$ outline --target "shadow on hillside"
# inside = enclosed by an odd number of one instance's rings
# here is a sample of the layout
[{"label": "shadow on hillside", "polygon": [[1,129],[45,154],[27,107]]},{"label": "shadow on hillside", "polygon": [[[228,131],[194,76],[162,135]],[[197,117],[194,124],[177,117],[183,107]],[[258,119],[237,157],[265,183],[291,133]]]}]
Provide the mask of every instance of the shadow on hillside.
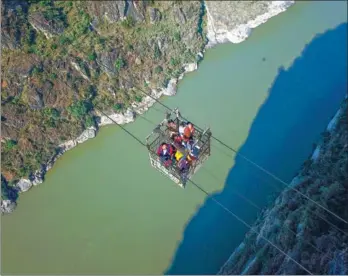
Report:
[{"label": "shadow on hillside", "polygon": [[[281,67],[270,91],[268,99],[260,109],[252,125],[247,139],[240,152],[289,183],[304,161],[312,151],[313,142],[317,141],[340,104],[345,95],[347,87],[347,24],[342,24],[336,28],[314,38],[305,48],[301,55],[287,71]],[[163,274],[215,274],[242,240],[248,229],[225,211],[215,204],[210,196],[188,223],[171,265]],[[212,195],[248,223],[254,223],[258,210],[242,199],[232,193],[236,190],[259,206],[265,206],[267,202],[267,196],[275,191],[275,185],[281,188],[285,187],[280,183],[274,181],[238,156],[235,160],[235,165],[230,171],[227,177],[224,188],[221,192]]]}]

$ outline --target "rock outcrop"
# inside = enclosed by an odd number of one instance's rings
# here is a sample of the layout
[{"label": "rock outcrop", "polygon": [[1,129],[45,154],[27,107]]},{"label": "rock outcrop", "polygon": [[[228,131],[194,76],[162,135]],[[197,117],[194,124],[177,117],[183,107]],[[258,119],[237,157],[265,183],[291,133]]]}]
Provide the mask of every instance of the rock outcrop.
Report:
[{"label": "rock outcrop", "polygon": [[2,49],[8,49],[12,50],[17,49],[20,45],[21,36],[26,35],[26,15],[28,7],[28,3],[26,1],[14,0],[3,0],[1,7],[1,45]]},{"label": "rock outcrop", "polygon": [[47,39],[53,38],[55,36],[62,34],[64,31],[64,24],[59,24],[62,23],[58,20],[53,19],[51,20],[45,18],[44,14],[40,13],[41,12],[37,12],[32,14],[28,17],[29,22],[35,30],[41,32],[45,35]]},{"label": "rock outcrop", "polygon": [[126,1],[87,1],[87,6],[89,11],[91,15],[95,17],[96,19],[101,20],[105,17],[109,22],[114,23],[124,19],[126,11]]},{"label": "rock outcrop", "polygon": [[277,15],[285,10],[295,3],[295,1],[205,1],[206,9],[207,10],[208,24],[207,37],[209,40],[208,48],[218,43],[223,43],[229,41],[233,43],[239,43],[245,40],[250,34],[252,29],[267,21],[270,18]]},{"label": "rock outcrop", "polygon": [[[315,151],[315,158],[311,158],[305,162],[299,174],[289,185],[309,197],[312,201],[308,200],[292,189],[288,188],[277,198],[273,207],[264,211],[252,228],[258,233],[250,231],[241,245],[231,256],[221,269],[219,274],[259,274],[263,275],[282,274],[288,275],[307,274],[294,260],[314,274],[333,274],[348,275],[348,246],[347,225],[330,213],[322,209],[319,205],[323,206],[344,220],[348,221],[348,210],[347,206],[348,198],[348,104],[346,99],[324,133],[322,140]],[[265,237],[293,259],[287,257],[277,249],[264,240]]]}]

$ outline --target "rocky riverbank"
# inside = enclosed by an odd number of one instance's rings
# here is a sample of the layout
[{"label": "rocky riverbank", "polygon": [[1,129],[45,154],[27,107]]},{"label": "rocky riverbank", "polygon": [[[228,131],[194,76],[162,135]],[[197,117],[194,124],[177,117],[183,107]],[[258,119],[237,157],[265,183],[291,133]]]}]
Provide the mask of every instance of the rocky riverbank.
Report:
[{"label": "rocky riverbank", "polygon": [[[134,115],[144,113],[155,101],[150,97],[136,91],[136,85],[139,85],[154,97],[159,98],[163,95],[175,95],[177,82],[188,72],[196,70],[199,62],[203,57],[204,49],[218,43],[229,41],[236,43],[243,41],[249,34],[250,30],[239,36],[239,39],[224,39],[241,31],[255,27],[281,12],[291,5],[294,1],[281,1],[275,6],[272,1],[253,2],[238,1],[234,2],[214,1],[183,3],[138,3],[131,1],[120,1],[116,3],[104,2],[97,6],[92,2],[74,4],[68,1],[58,8],[49,1],[33,7],[18,1],[5,1],[2,5],[3,25],[2,33],[4,38],[2,60],[7,60],[8,71],[13,73],[3,78],[2,85],[5,92],[2,96],[3,115],[2,120],[2,151],[5,161],[2,171],[2,189],[8,190],[7,194],[14,194],[24,192],[43,182],[45,174],[65,151],[69,150],[95,136],[99,127],[113,122],[92,108],[94,104],[102,107],[104,112],[119,124],[134,122]],[[91,34],[90,43],[102,44],[109,37],[111,28],[119,29],[125,40],[131,32],[134,36],[144,25],[150,37],[139,37],[139,41],[122,43],[119,48],[108,48],[109,53],[100,52],[102,48],[89,49],[90,56],[83,55],[85,48],[81,49],[82,55],[62,44],[70,38],[64,36],[64,30],[69,28],[67,17],[76,17],[73,9],[82,9],[80,20],[84,20]],[[42,76],[46,67],[55,67],[67,72],[66,78],[72,91],[66,91],[66,87],[57,78],[58,72]],[[27,59],[34,55],[37,59],[39,53],[44,56],[48,55],[49,59],[31,64],[26,63],[19,65],[14,55]],[[8,213],[14,209],[16,196],[1,199],[1,212]],[[66,48],[70,49],[68,56],[65,49],[54,57],[47,53],[44,47],[36,41],[39,37],[41,43],[47,42],[51,49]],[[17,31],[28,39],[25,43],[7,27],[8,20],[15,20]],[[174,30],[168,29],[173,35],[174,41],[158,37],[171,23],[175,26]],[[146,42],[154,52],[154,56],[147,61],[144,55],[145,47],[142,42]],[[56,92],[54,97],[47,95],[50,90],[61,89],[68,94],[70,99]],[[45,130],[39,129],[39,125],[32,126],[33,120],[38,124],[46,124]],[[85,101],[75,102],[81,90]],[[228,18],[225,9],[240,17]],[[47,130],[52,137],[37,135]],[[76,32],[84,26],[73,26],[72,32]],[[59,56],[69,62],[63,64],[59,62]],[[44,151],[44,157],[36,152],[40,149]],[[55,42],[58,35],[61,46]],[[55,17],[50,18],[50,14],[56,12]],[[32,154],[24,153],[29,148]],[[37,111],[41,112],[37,122]],[[57,115],[65,118],[59,121]],[[29,138],[32,134],[36,141]],[[210,43],[204,39],[207,35]],[[78,84],[70,80],[75,78]],[[68,141],[62,137],[71,137]],[[17,177],[22,175],[21,179],[16,181]],[[227,32],[220,31],[227,27]],[[114,109],[122,111],[112,111],[111,105]],[[57,133],[59,126],[62,130]]]},{"label": "rocky riverbank", "polygon": [[[149,96],[144,97],[140,103],[134,101],[131,105],[131,108],[128,108],[124,113],[112,113],[107,116],[105,116],[96,111],[98,128],[97,127],[90,127],[85,130],[75,139],[70,140],[60,144],[55,155],[45,164],[40,169],[33,173],[29,179],[25,178],[20,179],[14,186],[14,190],[20,194],[29,190],[33,187],[43,183],[45,174],[51,169],[58,158],[62,156],[65,152],[74,148],[79,144],[86,142],[86,141],[95,137],[99,127],[114,123],[113,121],[119,124],[125,124],[133,122],[136,117],[136,114],[140,115],[147,111],[156,101],[153,99],[159,99],[162,95],[173,96],[176,94],[176,87],[178,80],[181,80],[186,73],[191,72],[197,69],[199,63],[191,63],[183,66],[184,72],[177,78],[172,78],[169,82],[167,87],[165,87],[158,91],[154,89],[152,90],[151,97]],[[16,202],[10,199],[1,200],[0,208],[2,213],[11,213],[15,208]],[[203,53],[198,53],[198,58],[203,58]]]},{"label": "rocky riverbank", "polygon": [[[348,275],[348,236],[346,235],[348,228],[346,224],[322,209],[316,204],[308,200],[292,189],[286,188],[276,200],[273,207],[264,211],[252,227],[258,234],[251,231],[247,233],[244,241],[235,251],[220,270],[219,274],[235,275],[240,274],[283,274],[287,275],[306,274],[297,264],[266,242],[262,237],[266,238],[314,274]],[[348,124],[348,102],[346,98],[341,107],[328,125],[327,129],[322,135],[322,139],[307,161],[303,165],[302,169],[289,185],[298,190],[345,220],[348,221]]]},{"label": "rocky riverbank", "polygon": [[[64,152],[94,137],[101,126],[113,123],[108,116],[121,125],[134,121],[135,115],[144,113],[156,101],[141,92],[140,89],[159,99],[162,95],[175,96],[177,82],[186,73],[197,69],[197,63],[202,59],[205,40],[199,30],[203,21],[202,3],[198,1],[188,3],[133,1],[103,2],[98,5],[93,2],[58,2],[44,1],[30,4],[18,1],[3,1],[2,6],[2,33],[4,38],[2,60],[8,61],[3,68],[9,72],[2,80],[2,151],[2,192],[1,211],[6,213],[12,211],[19,193],[24,192],[43,182],[45,174]],[[77,35],[74,39],[63,30],[69,29],[73,32],[87,35],[84,42]],[[82,52],[77,54],[75,49],[63,45],[66,40],[72,40]],[[25,60],[29,60],[33,56],[32,64],[21,63],[15,56],[21,56]],[[17,35],[11,31],[9,24],[17,28]],[[93,44],[94,50],[86,45],[86,41]],[[50,68],[57,68],[61,72],[52,72]],[[63,71],[67,76],[58,76]],[[60,51],[52,53],[58,47]],[[109,115],[104,116],[99,110]],[[82,20],[84,24],[76,24]],[[58,58],[64,60],[64,65]]]},{"label": "rocky riverbank", "polygon": [[296,1],[233,1],[231,2],[227,1],[206,1],[207,19],[207,37],[209,41],[207,47],[211,47],[218,43],[230,42],[235,43],[240,43],[250,36],[252,29],[264,23],[269,19],[287,10]]}]

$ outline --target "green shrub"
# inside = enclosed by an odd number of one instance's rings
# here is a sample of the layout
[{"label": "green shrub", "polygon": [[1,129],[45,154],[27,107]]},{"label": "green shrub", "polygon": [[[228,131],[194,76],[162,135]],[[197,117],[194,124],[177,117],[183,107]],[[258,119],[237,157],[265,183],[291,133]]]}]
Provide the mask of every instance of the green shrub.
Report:
[{"label": "green shrub", "polygon": [[170,64],[171,66],[175,66],[178,65],[179,62],[177,61],[178,60],[172,57],[170,59]]},{"label": "green shrub", "polygon": [[174,35],[175,40],[177,41],[181,41],[181,37],[180,32],[175,32]]},{"label": "green shrub", "polygon": [[156,44],[155,43],[154,50],[154,58],[158,60],[159,59],[161,58],[161,52],[158,45]]},{"label": "green shrub", "polygon": [[80,119],[86,115],[91,110],[91,106],[88,102],[80,100],[74,103],[67,108],[68,112],[74,117]]},{"label": "green shrub", "polygon": [[57,74],[53,73],[50,74],[50,79],[54,80],[57,79]]},{"label": "green shrub", "polygon": [[61,46],[69,44],[72,42],[70,38],[66,36],[62,35],[59,37],[59,41],[60,45],[63,45]]},{"label": "green shrub", "polygon": [[157,74],[161,73],[163,70],[164,69],[160,66],[156,66],[158,67],[155,67],[154,72]]},{"label": "green shrub", "polygon": [[60,113],[57,109],[53,108],[46,108],[42,110],[44,111],[43,112],[46,117],[51,118],[55,120],[56,120],[60,117]]},{"label": "green shrub", "polygon": [[96,53],[94,52],[88,55],[88,60],[91,61],[95,61],[97,57]]},{"label": "green shrub", "polygon": [[117,111],[119,111],[123,109],[123,104],[122,103],[118,103],[114,105],[113,108]]},{"label": "green shrub", "polygon": [[125,60],[121,57],[120,57],[116,59],[115,63],[115,67],[117,71],[118,71],[126,66],[126,64]]},{"label": "green shrub", "polygon": [[18,173],[20,177],[24,177],[29,175],[30,169],[29,167],[23,165],[23,166],[19,168]]},{"label": "green shrub", "polygon": [[95,121],[94,116],[88,115],[86,115],[85,120],[85,125],[86,127],[90,127],[95,126]]},{"label": "green shrub", "polygon": [[38,54],[39,52],[36,46],[37,45],[32,45],[28,48],[27,53],[33,53]]},{"label": "green shrub", "polygon": [[133,45],[128,43],[127,45],[127,49],[130,51],[133,51],[134,50],[134,46]]},{"label": "green shrub", "polygon": [[121,22],[121,25],[126,28],[131,28],[135,26],[135,22],[133,18],[129,16],[127,16],[126,19]]},{"label": "green shrub", "polygon": [[17,143],[16,141],[9,139],[11,140],[6,140],[5,145],[4,143],[4,148],[7,150],[11,150],[16,147]]},{"label": "green shrub", "polygon": [[32,70],[32,74],[33,76],[37,76],[39,74],[43,71],[42,69],[36,66],[34,66]]},{"label": "green shrub", "polygon": [[141,102],[142,101],[142,97],[140,96],[135,96],[135,101],[137,102]]},{"label": "green shrub", "polygon": [[39,2],[39,4],[41,7],[50,6],[51,4],[51,0],[43,0]]}]

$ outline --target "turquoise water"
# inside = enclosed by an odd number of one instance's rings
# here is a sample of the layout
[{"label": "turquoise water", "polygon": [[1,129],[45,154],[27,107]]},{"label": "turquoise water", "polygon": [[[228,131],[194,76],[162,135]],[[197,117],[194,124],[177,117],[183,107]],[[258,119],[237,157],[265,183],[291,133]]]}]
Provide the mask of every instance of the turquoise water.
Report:
[{"label": "turquoise water", "polygon": [[[242,240],[247,229],[221,209],[190,184],[184,191],[150,167],[146,150],[116,126],[109,126],[102,129],[97,137],[66,153],[47,174],[45,183],[21,196],[18,207],[13,214],[2,218],[2,273],[23,274],[182,274],[198,273],[205,274],[215,273]],[[224,44],[207,51],[198,71],[188,74],[180,83],[177,96],[164,99],[165,104],[174,107],[179,106],[184,116],[203,127],[210,125],[214,135],[289,182],[311,151],[313,142],[317,140],[336,111],[346,91],[346,23],[346,2],[299,2],[295,6],[256,29],[248,40],[238,45]],[[211,157],[193,179],[210,193],[217,193],[217,198],[250,224],[255,220],[258,209],[233,193],[239,192],[261,207],[266,205],[270,198],[284,187],[238,158],[214,141]],[[152,122],[158,123],[163,117],[163,107],[157,105],[144,116],[125,128],[143,139],[153,128]]]}]

